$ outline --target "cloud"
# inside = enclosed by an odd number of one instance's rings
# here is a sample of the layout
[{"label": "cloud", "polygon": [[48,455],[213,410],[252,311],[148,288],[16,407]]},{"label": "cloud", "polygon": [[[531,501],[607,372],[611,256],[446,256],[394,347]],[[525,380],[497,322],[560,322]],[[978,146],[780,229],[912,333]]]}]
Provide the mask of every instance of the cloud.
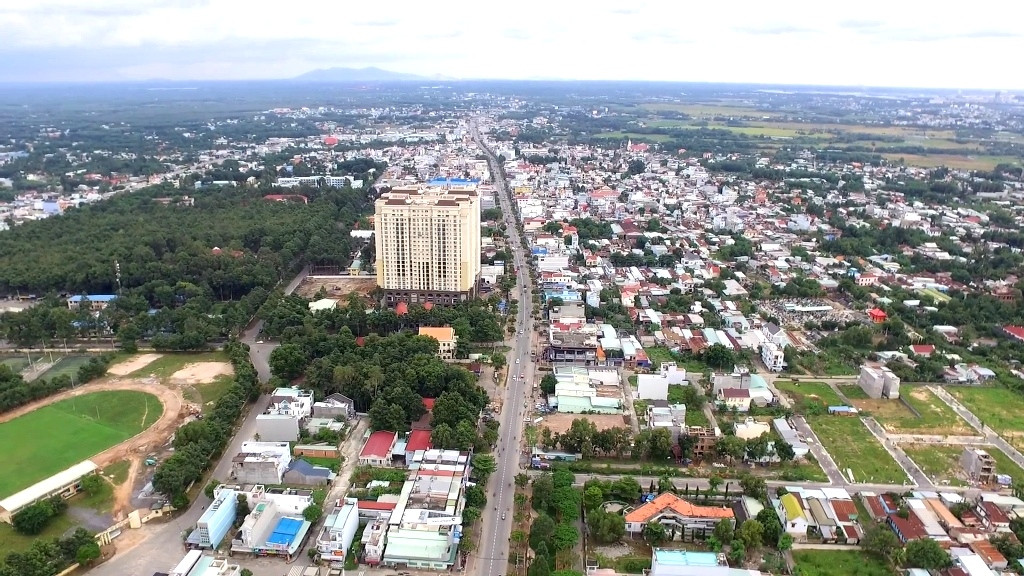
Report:
[{"label": "cloud", "polygon": [[[141,79],[159,77],[178,79],[288,78],[314,68],[338,66],[380,66],[400,72],[468,78],[529,78],[626,79],[875,85],[950,82],[949,69],[968,68],[975,72],[963,82],[994,78],[1020,82],[1000,72],[999,59],[980,59],[975,55],[1024,53],[1024,34],[990,16],[1005,11],[999,0],[972,0],[972,10],[921,9],[914,5],[882,0],[861,0],[855,18],[845,6],[806,0],[786,0],[783,12],[775,4],[746,0],[723,3],[684,3],[608,0],[569,2],[523,0],[494,17],[482,11],[476,0],[446,0],[443,10],[419,0],[391,0],[386,3],[327,3],[320,0],[290,0],[285,4],[260,0],[131,0],[36,0],[0,5],[0,81]],[[836,62],[874,62],[903,61],[909,66],[837,66]]]}]

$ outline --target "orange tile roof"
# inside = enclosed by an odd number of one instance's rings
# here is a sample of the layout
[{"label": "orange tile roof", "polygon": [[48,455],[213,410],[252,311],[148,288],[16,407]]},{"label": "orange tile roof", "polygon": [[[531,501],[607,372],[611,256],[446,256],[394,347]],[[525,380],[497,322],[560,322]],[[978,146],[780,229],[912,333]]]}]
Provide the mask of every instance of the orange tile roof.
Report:
[{"label": "orange tile roof", "polygon": [[683,517],[694,518],[733,518],[735,513],[729,508],[724,508],[695,505],[669,492],[660,495],[653,500],[627,514],[625,518],[625,522],[645,523],[658,514],[670,510]]},{"label": "orange tile roof", "polygon": [[455,332],[453,328],[449,326],[443,327],[420,327],[419,330],[418,335],[431,337],[441,342],[451,341],[455,339]]}]

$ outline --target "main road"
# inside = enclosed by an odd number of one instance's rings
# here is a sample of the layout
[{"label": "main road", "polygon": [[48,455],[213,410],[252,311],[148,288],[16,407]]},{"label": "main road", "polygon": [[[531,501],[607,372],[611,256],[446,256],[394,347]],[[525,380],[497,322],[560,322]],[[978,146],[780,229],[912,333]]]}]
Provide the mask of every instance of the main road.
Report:
[{"label": "main road", "polygon": [[514,335],[509,356],[506,392],[499,420],[499,438],[496,449],[497,470],[491,477],[487,487],[490,506],[483,511],[481,539],[469,565],[479,574],[491,576],[504,574],[507,566],[509,538],[512,530],[514,498],[514,477],[522,470],[519,449],[523,431],[523,419],[527,412],[528,399],[531,389],[528,379],[534,377],[534,363],[530,355],[532,303],[532,295],[526,257],[507,184],[497,158],[480,137],[478,125],[474,119],[470,125],[472,137],[485,154],[495,183],[506,225],[508,245],[513,251],[517,280],[514,292],[519,302]]}]

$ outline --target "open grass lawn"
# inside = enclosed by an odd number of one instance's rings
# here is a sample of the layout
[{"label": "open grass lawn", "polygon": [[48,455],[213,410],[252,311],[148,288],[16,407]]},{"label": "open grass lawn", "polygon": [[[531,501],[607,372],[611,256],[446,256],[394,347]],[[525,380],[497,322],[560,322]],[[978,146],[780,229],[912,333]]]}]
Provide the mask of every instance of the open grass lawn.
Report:
[{"label": "open grass lawn", "polygon": [[322,458],[307,456],[302,456],[301,459],[306,461],[313,465],[327,468],[337,473],[340,468],[340,460],[336,458]]},{"label": "open grass lawn", "polygon": [[0,364],[6,365],[9,368],[15,373],[19,373],[30,364],[28,358],[24,356],[15,356],[13,357],[7,357],[0,360]]},{"label": "open grass lawn", "polygon": [[130,461],[126,460],[122,460],[111,464],[101,470],[101,474],[106,477],[115,485],[119,485],[123,483],[127,480],[128,473],[130,469]]},{"label": "open grass lawn", "polygon": [[[41,378],[48,380],[58,376],[63,375],[70,377],[77,376],[78,369],[89,362],[91,356],[85,355],[69,355],[56,360],[55,365],[42,374]],[[54,358],[57,358],[55,354]]]},{"label": "open grass lawn", "polygon": [[1024,398],[1009,389],[1000,387],[947,387],[948,391],[970,410],[984,423],[1001,434],[1005,431],[1019,433],[1024,431]]},{"label": "open grass lawn", "polygon": [[62,536],[77,524],[69,514],[65,513],[53,519],[40,535],[28,536],[16,532],[10,524],[0,523],[0,558],[6,557],[8,553],[15,552],[21,553],[27,551],[35,540],[51,541]]},{"label": "open grass lawn", "polygon": [[986,450],[996,462],[996,474],[1006,474],[1011,476],[1014,481],[1024,480],[1024,470],[1012,461],[1007,455],[997,448],[991,447]]},{"label": "open grass lawn", "polygon": [[838,385],[839,389],[847,399],[852,400],[869,399],[869,397],[858,385]]},{"label": "open grass lawn", "polygon": [[906,474],[868,430],[859,418],[847,416],[835,416],[823,415],[807,417],[808,422],[843,474],[848,477],[847,469],[852,470],[855,483],[903,484],[908,481]]},{"label": "open grass lawn", "polygon": [[697,426],[708,427],[710,426],[710,422],[703,410],[690,410],[688,409],[685,414],[684,419],[686,426]]},{"label": "open grass lawn", "polygon": [[968,484],[964,481],[965,476],[959,463],[960,457],[964,450],[964,446],[952,445],[912,444],[904,444],[900,446],[936,485],[962,486]]},{"label": "open grass lawn", "polygon": [[743,117],[748,116],[758,118],[775,115],[770,112],[764,112],[750,106],[738,103],[734,105],[726,103],[651,103],[640,106],[644,109],[652,111],[679,112],[696,117],[709,116],[736,116]]},{"label": "open grass lawn", "polygon": [[802,576],[890,576],[891,573],[886,565],[874,557],[863,552],[852,550],[793,550],[792,554],[796,565],[800,569]]},{"label": "open grass lawn", "polygon": [[226,362],[229,358],[222,352],[207,352],[203,353],[188,353],[166,354],[142,368],[132,373],[131,376],[141,377],[148,376],[155,376],[162,379],[168,378],[189,364],[204,362]]},{"label": "open grass lawn", "polygon": [[204,384],[196,384],[186,389],[185,395],[188,400],[202,404],[204,408],[212,408],[215,402],[221,398],[230,388],[234,381],[234,377],[229,375],[223,375],[218,377],[212,382]]},{"label": "open grass lawn", "polygon": [[672,137],[666,134],[650,134],[616,131],[612,132],[606,132],[595,134],[594,137],[599,138],[618,139],[622,139],[626,138],[639,141],[664,142],[672,139]]},{"label": "open grass lawn", "polygon": [[653,346],[644,349],[644,350],[651,362],[652,368],[655,371],[659,369],[662,362],[675,362],[684,368],[689,372],[699,372],[703,373],[709,370],[707,365],[695,357],[687,353],[674,353],[666,347],[658,346]]},{"label": "open grass lawn", "polygon": [[921,155],[894,153],[882,155],[891,162],[899,162],[901,158],[906,165],[924,167],[930,167],[945,166],[956,169],[973,170],[990,170],[1000,163],[1020,163],[1019,159],[1011,156],[999,156],[978,154],[968,156],[948,154],[935,154]]},{"label": "open grass lawn", "polygon": [[953,435],[959,434],[972,435],[977,432],[958,416],[943,402],[924,387],[916,387],[903,389],[900,396],[920,413],[920,418],[899,400],[877,399],[865,399],[851,400],[858,409],[871,415],[888,430],[896,432]]},{"label": "open grass lawn", "polygon": [[792,400],[795,410],[806,402],[815,402],[824,406],[845,405],[843,401],[829,385],[821,382],[795,381],[777,380],[774,384],[775,388],[782,392]]},{"label": "open grass lawn", "polygon": [[162,415],[163,407],[155,395],[134,391],[102,391],[64,400],[44,407],[0,425],[0,446],[4,447],[6,461],[20,463],[17,467],[0,467],[0,498],[10,495],[92,456],[137,434],[154,423]]}]

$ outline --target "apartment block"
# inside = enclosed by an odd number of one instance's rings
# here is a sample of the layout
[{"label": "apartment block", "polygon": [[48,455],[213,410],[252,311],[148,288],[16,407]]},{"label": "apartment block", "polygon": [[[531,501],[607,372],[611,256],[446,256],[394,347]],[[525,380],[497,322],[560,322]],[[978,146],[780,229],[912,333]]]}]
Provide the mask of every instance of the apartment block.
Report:
[{"label": "apartment block", "polygon": [[395,189],[382,195],[375,203],[375,228],[377,284],[385,291],[385,302],[392,304],[400,302],[419,303],[452,304],[474,297],[480,272],[480,252],[481,248],[479,199],[474,188],[421,187]]},{"label": "apartment block", "polygon": [[986,450],[970,447],[966,447],[962,453],[960,462],[961,466],[970,479],[982,484],[996,484],[996,468],[994,459]]}]

